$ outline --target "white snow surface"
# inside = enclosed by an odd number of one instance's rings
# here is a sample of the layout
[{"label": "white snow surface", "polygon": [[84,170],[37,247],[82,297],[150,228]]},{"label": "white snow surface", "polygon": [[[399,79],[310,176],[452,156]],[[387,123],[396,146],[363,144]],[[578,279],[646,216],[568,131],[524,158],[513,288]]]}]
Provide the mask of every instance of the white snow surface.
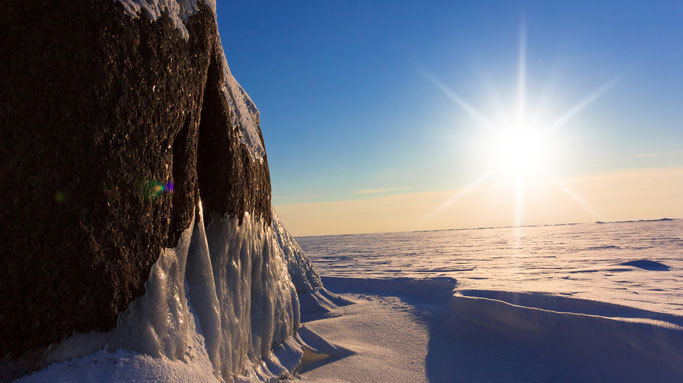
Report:
[{"label": "white snow surface", "polygon": [[[362,278],[396,278],[453,277],[459,282],[458,289],[543,293],[612,303],[657,312],[683,316],[683,219],[634,222],[596,223],[510,228],[495,228],[312,237],[298,237],[297,241],[322,276]],[[649,270],[658,262],[670,270]]]},{"label": "white snow surface", "polygon": [[200,207],[199,219],[183,232],[176,248],[164,249],[151,270],[144,295],[138,298],[119,316],[117,327],[107,332],[76,333],[50,349],[45,358],[46,368],[23,378],[20,382],[57,381],[145,381],[196,382],[225,381],[253,382],[276,381],[283,375],[288,375],[301,359],[302,345],[293,338],[299,326],[299,304],[295,288],[289,276],[284,255],[272,227],[246,213],[240,223],[238,218],[213,216],[206,227]]},{"label": "white snow surface", "polygon": [[[185,40],[189,39],[189,33],[185,24],[189,19],[198,9],[197,3],[201,0],[114,0],[122,5],[127,14],[133,17],[138,17],[142,11],[151,21],[156,21],[166,12],[178,31]],[[203,1],[211,7],[215,14],[216,8],[215,0],[203,0]]]},{"label": "white snow surface", "polygon": [[[307,327],[326,339],[352,351],[347,358],[306,368],[302,372],[302,380],[313,382],[479,382],[483,381],[526,382],[581,382],[585,381],[654,382],[682,381],[683,375],[683,317],[661,314],[651,319],[641,310],[599,302],[536,293],[520,294],[497,291],[460,291],[451,295],[456,280],[444,278],[367,279],[323,277],[325,287],[359,303],[337,308],[338,315],[305,323]],[[433,294],[440,290],[447,294]]]},{"label": "white snow surface", "polygon": [[303,380],[314,382],[355,382],[378,381],[406,382],[489,381],[523,382],[536,381],[572,382],[581,381],[662,382],[683,381],[683,297],[680,293],[683,282],[683,220],[659,220],[651,221],[442,231],[296,238],[321,273],[325,290],[360,303],[332,308],[324,316],[307,314],[302,299],[302,321],[319,335],[355,353],[349,357],[302,371]]},{"label": "white snow surface", "polygon": [[260,122],[260,113],[254,103],[246,92],[233,76],[228,64],[226,57],[221,44],[219,42],[218,47],[223,58],[224,82],[222,85],[222,90],[230,110],[230,117],[232,125],[239,129],[239,133],[240,141],[245,144],[253,158],[257,161],[262,162],[266,153],[259,126]]}]

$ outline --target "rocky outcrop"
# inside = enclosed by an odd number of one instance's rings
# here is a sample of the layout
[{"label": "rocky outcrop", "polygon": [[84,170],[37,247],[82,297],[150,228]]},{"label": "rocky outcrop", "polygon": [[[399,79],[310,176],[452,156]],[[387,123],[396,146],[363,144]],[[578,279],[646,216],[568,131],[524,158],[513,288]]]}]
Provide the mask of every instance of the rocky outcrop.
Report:
[{"label": "rocky outcrop", "polygon": [[[0,369],[6,378],[38,366],[47,347],[74,333],[111,330],[133,301],[142,296],[153,266],[168,248],[177,248],[181,234],[193,225],[201,196],[208,223],[242,233],[246,231],[231,227],[233,218],[240,224],[248,215],[251,234],[266,236],[258,227],[271,224],[270,187],[267,159],[258,123],[258,111],[230,73],[217,32],[214,5],[199,1],[119,1],[75,0],[67,2],[34,2],[7,0],[0,15],[0,68],[4,75],[0,77],[0,249],[2,260],[0,287],[3,292],[3,308],[0,312]],[[271,255],[263,256],[257,245],[250,245],[248,262],[257,262],[268,273]],[[268,348],[292,332],[290,327],[267,337]],[[295,303],[285,299],[267,315],[275,317]],[[284,295],[291,286],[288,277],[278,289]],[[241,358],[226,370],[240,369]],[[243,304],[226,298],[220,304]],[[293,327],[297,322],[291,318],[285,326]],[[250,265],[244,272],[257,271]]]}]

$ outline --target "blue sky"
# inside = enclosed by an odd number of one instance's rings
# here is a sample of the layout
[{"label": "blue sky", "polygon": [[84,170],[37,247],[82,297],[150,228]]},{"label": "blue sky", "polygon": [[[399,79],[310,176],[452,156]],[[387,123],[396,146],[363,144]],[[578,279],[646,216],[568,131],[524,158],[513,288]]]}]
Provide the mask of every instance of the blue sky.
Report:
[{"label": "blue sky", "polygon": [[270,166],[275,204],[352,200],[366,198],[359,190],[396,189],[385,193],[429,192],[464,187],[483,170],[467,140],[477,123],[423,75],[428,73],[485,115],[495,110],[483,84],[498,92],[502,108],[515,104],[521,19],[526,20],[527,103],[534,107],[546,88],[549,96],[542,113],[557,117],[605,83],[617,79],[617,84],[571,119],[554,138],[561,148],[557,150],[555,174],[566,177],[629,169],[680,167],[683,163],[683,3],[679,1],[603,1],[599,2],[551,1],[390,1],[269,1],[218,3],[219,29],[232,71],[259,107]]}]

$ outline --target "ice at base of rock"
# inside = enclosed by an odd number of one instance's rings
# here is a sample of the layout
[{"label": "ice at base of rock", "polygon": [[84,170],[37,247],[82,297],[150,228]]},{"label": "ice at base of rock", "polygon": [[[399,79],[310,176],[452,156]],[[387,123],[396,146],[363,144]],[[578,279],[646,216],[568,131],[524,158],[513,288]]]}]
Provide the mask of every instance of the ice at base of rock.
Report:
[{"label": "ice at base of rock", "polygon": [[[272,350],[291,338],[299,326],[299,304],[294,286],[289,275],[284,255],[272,227],[246,213],[241,223],[237,218],[213,216],[206,227],[200,207],[198,218],[182,235],[176,248],[164,250],[153,267],[145,286],[146,292],[129,306],[128,310],[120,315],[117,327],[105,333],[74,334],[52,349],[45,363],[61,362],[74,358],[81,358],[87,367],[88,360],[112,359],[122,364],[162,364],[166,367],[150,368],[161,373],[169,369],[189,371],[209,365],[216,378],[231,381],[251,376],[259,380],[265,379],[271,366],[277,371],[270,371],[278,377],[287,371],[282,364],[273,362]],[[102,350],[116,351],[104,355]],[[264,368],[263,361],[270,361]],[[30,376],[24,381],[33,381]],[[41,376],[42,371],[33,375]],[[53,370],[61,367],[49,367]]]}]

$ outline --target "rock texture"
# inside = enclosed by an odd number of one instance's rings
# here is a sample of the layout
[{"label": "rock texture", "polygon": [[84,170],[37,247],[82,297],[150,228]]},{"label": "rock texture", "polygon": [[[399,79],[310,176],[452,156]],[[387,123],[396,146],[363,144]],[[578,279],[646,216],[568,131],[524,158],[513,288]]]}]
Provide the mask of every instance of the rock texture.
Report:
[{"label": "rock texture", "polygon": [[0,367],[35,368],[46,347],[75,332],[113,329],[119,314],[144,292],[144,284],[163,249],[176,247],[181,233],[190,226],[200,193],[203,197],[205,214],[241,218],[245,211],[270,223],[270,184],[266,157],[254,158],[241,138],[221,90],[227,74],[213,10],[200,0],[184,25],[188,36],[180,33],[167,11],[154,21],[142,16],[131,17],[120,2],[93,0],[76,0],[64,2],[5,1],[0,16],[0,154],[0,288],[4,293],[0,318]]},{"label": "rock texture", "polygon": [[[222,47],[219,40],[211,54],[198,139],[198,161],[197,168],[203,206],[206,217],[210,217],[212,213],[223,214],[227,212],[232,216],[240,216],[245,211],[254,212],[269,223],[271,219],[271,187],[267,159],[264,152],[262,159],[254,158],[249,149],[241,140],[243,127],[237,126],[239,120],[232,118],[230,111],[235,110],[228,105],[226,83],[232,79],[224,58]],[[258,129],[259,138],[263,147],[263,139]],[[258,116],[258,110],[254,113]]]}]

